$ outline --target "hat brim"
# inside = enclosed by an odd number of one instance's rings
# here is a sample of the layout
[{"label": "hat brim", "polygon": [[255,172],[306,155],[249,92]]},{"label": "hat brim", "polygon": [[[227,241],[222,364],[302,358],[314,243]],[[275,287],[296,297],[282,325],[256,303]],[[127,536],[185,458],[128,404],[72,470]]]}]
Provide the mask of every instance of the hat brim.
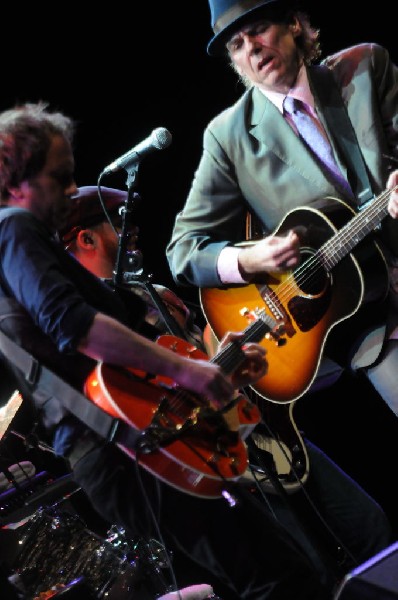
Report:
[{"label": "hat brim", "polygon": [[284,0],[264,0],[263,3],[253,8],[248,10],[231,22],[211,39],[207,46],[207,53],[211,56],[221,56],[225,55],[226,51],[225,45],[231,35],[240,28],[243,23],[252,19],[257,14],[262,12],[271,4],[281,4],[285,3],[289,4],[289,2],[284,2]]}]

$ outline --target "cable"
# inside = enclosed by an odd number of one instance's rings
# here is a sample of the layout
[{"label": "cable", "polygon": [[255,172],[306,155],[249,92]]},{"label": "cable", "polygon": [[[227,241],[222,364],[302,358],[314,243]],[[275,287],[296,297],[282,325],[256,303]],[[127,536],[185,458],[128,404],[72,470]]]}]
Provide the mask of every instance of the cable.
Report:
[{"label": "cable", "polygon": [[[158,540],[163,547],[168,569],[173,586],[178,594],[178,600],[182,600],[181,594],[179,592],[175,573],[172,564],[171,556],[168,551],[160,529],[159,524],[152,506],[151,501],[148,495],[142,480],[138,458],[135,461],[135,465],[136,475],[142,496],[149,511],[153,526],[155,530]],[[159,496],[159,489],[158,480],[155,479],[156,488]],[[165,591],[172,591],[168,589]]]},{"label": "cable", "polygon": [[[285,449],[281,443],[279,438],[266,422],[262,419],[261,423],[275,441],[278,446],[285,457],[293,473],[297,480],[298,485],[314,514],[323,526],[328,534],[337,546],[337,550],[341,549],[344,553],[346,558],[348,558],[352,561],[354,565],[359,565],[358,561],[334,531],[320,512],[316,505],[308,493],[306,488],[301,479],[297,473],[293,464]],[[252,402],[254,398],[258,407],[258,396],[254,390],[250,389],[249,398]],[[256,480],[257,485],[261,486],[261,482]],[[264,492],[261,492],[262,497],[266,498]],[[281,486],[283,490],[283,484],[281,483]],[[267,499],[267,507],[269,503]],[[287,503],[287,498],[284,499]],[[260,411],[261,413],[261,407],[259,407]]]}]

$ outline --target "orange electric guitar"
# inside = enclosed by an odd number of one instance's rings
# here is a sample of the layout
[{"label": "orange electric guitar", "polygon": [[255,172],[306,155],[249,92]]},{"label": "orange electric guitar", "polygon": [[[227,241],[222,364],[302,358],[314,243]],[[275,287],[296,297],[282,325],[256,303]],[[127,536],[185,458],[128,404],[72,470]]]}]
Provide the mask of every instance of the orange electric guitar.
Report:
[{"label": "orange electric guitar", "polygon": [[[99,363],[87,379],[85,392],[88,398],[110,415],[122,420],[143,433],[134,450],[120,446],[122,450],[136,460],[139,464],[161,480],[180,490],[196,496],[215,498],[222,496],[227,482],[237,480],[245,471],[248,465],[247,449],[240,433],[244,428],[247,435],[260,420],[261,416],[256,406],[242,397],[225,410],[214,409],[208,400],[183,389],[170,379],[133,369],[126,369]],[[249,342],[259,342],[265,335],[278,336],[277,328],[273,319],[262,313],[245,329],[239,343],[233,342],[226,345],[210,361],[221,366],[226,375],[231,373],[242,363],[244,356],[240,347]],[[161,335],[156,342],[175,352],[193,359],[208,359],[207,355],[184,340],[171,335]]]},{"label": "orange electric guitar", "polygon": [[[215,335],[218,340],[228,331],[243,329],[248,316],[265,309],[284,328],[284,333],[278,339],[278,344],[270,344],[266,338],[261,343],[267,350],[268,373],[252,386],[265,399],[275,402],[290,402],[299,398],[308,390],[316,377],[327,336],[335,325],[355,314],[362,303],[380,299],[388,291],[388,269],[383,254],[371,234],[387,214],[387,206],[392,190],[386,190],[357,213],[343,201],[330,197],[306,207],[295,209],[288,213],[276,232],[282,234],[293,229],[299,233],[301,242],[301,262],[294,271],[267,275],[264,283],[232,286],[228,288],[201,288],[200,301],[203,312]],[[254,242],[242,242],[242,247]]]}]

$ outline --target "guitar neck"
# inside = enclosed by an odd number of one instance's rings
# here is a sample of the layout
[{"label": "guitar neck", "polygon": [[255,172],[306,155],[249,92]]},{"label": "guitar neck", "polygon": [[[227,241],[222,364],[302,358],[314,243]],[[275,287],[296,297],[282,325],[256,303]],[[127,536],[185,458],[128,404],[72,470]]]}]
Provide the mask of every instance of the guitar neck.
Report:
[{"label": "guitar neck", "polygon": [[390,190],[385,190],[367,206],[363,209],[318,250],[318,254],[325,269],[329,271],[343,258],[350,252],[369,234],[377,227],[388,213],[388,204],[391,194],[398,189],[398,185]]},{"label": "guitar neck", "polygon": [[216,354],[210,361],[211,362],[219,365],[223,369],[224,373],[229,374],[233,372],[244,360],[244,354],[242,351],[242,346],[250,342],[259,342],[269,333],[276,330],[278,325],[274,319],[268,315],[264,309],[257,313],[255,319],[243,332],[242,337],[238,340],[229,343]]}]

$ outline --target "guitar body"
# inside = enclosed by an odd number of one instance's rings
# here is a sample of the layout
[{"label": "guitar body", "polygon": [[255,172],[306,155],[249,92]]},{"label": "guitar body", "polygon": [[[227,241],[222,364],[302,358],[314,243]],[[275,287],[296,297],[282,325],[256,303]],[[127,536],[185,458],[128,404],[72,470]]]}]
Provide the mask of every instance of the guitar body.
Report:
[{"label": "guitar body", "polygon": [[[142,443],[135,449],[124,447],[120,448],[158,478],[180,490],[195,496],[210,498],[219,498],[228,481],[237,480],[246,470],[248,463],[247,450],[238,430],[234,431],[228,426],[228,413],[226,418],[218,411],[212,408],[206,400],[180,388],[172,380],[133,369],[124,369],[100,362],[87,379],[85,392],[89,399],[107,413],[126,422],[132,427],[143,432]],[[169,335],[159,337],[157,343],[175,352],[193,359],[208,359],[207,355],[182,339]],[[237,414],[243,419],[245,428],[249,425],[253,428],[260,418],[258,408],[248,402],[240,402],[236,407]]]},{"label": "guitar body", "polygon": [[[369,237],[359,242],[353,251],[344,255],[341,237],[335,234],[356,214],[345,202],[332,198],[325,198],[320,203],[290,211],[275,232],[281,235],[294,228],[299,232],[301,243],[301,263],[295,270],[279,274],[266,274],[265,283],[232,286],[228,288],[204,288],[200,290],[200,299],[203,312],[215,335],[218,340],[228,331],[242,330],[256,312],[263,309],[277,321],[284,324],[284,333],[275,344],[267,335],[260,343],[267,349],[268,373],[253,385],[253,389],[263,397],[273,402],[290,402],[299,398],[309,389],[316,375],[327,336],[334,326],[356,313],[363,302],[379,299],[388,290],[388,274],[384,258],[376,243]],[[334,248],[332,241],[335,236],[339,242]]]}]

